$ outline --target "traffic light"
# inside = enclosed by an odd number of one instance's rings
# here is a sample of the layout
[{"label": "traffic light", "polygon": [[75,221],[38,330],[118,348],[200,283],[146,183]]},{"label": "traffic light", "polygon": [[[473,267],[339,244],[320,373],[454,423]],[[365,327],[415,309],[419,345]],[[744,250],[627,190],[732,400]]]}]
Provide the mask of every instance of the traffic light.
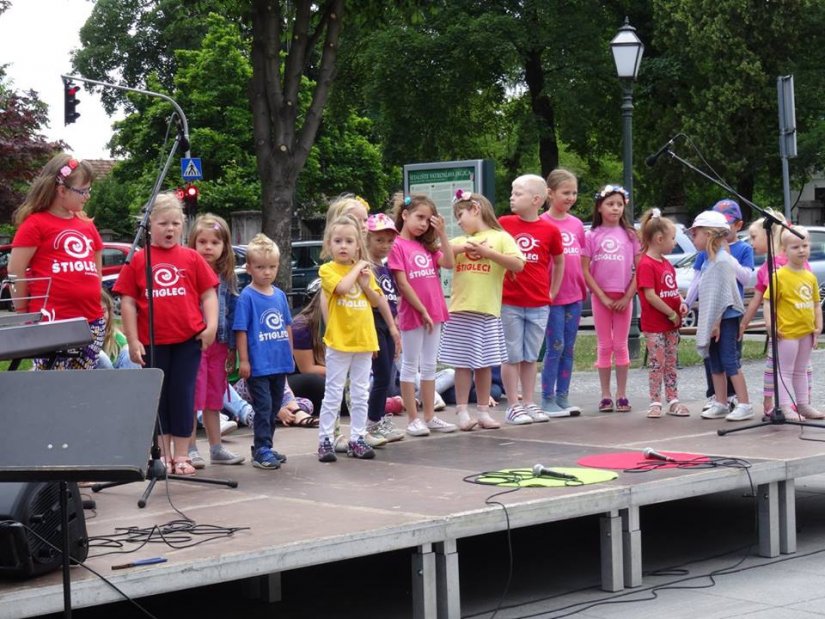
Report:
[{"label": "traffic light", "polygon": [[197,212],[199,191],[195,185],[189,183],[183,190],[183,200],[186,214],[191,217],[195,216]]},{"label": "traffic light", "polygon": [[69,79],[64,79],[64,125],[73,124],[80,115],[76,110],[76,107],[79,103],[76,97],[77,92],[80,90],[80,86],[76,85]]}]

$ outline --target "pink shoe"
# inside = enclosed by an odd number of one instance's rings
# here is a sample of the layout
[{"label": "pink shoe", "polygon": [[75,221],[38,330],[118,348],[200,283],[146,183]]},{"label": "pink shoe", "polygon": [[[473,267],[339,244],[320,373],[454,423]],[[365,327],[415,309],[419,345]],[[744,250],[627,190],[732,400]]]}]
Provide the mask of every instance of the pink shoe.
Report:
[{"label": "pink shoe", "polygon": [[501,427],[500,423],[490,416],[489,412],[483,411],[485,412],[478,412],[477,417],[477,421],[479,426],[484,429],[498,429]]}]

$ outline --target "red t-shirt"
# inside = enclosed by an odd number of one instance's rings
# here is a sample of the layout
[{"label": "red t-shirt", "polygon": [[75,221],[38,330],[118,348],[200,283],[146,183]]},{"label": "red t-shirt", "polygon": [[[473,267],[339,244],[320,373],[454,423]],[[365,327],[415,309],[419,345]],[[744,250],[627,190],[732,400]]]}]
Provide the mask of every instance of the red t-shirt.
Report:
[{"label": "red t-shirt", "polygon": [[669,320],[666,315],[651,306],[644,293],[644,289],[651,288],[668,306],[679,314],[682,301],[676,282],[676,274],[674,268],[667,259],[657,260],[643,253],[640,258],[637,268],[636,277],[641,310],[641,331],[651,333],[657,333],[664,332],[679,328],[682,319],[675,323]]},{"label": "red t-shirt", "polygon": [[13,240],[13,248],[37,248],[29,264],[26,278],[45,278],[41,280],[30,280],[28,284],[28,295],[32,297],[28,304],[28,311],[36,312],[44,308],[51,320],[83,317],[90,322],[104,317],[101,302],[101,280],[96,261],[97,254],[102,251],[103,242],[92,220],[75,217],[66,220],[44,211],[29,215],[20,226]]},{"label": "red t-shirt", "polygon": [[[185,342],[204,330],[206,326],[201,309],[201,294],[219,284],[218,278],[210,266],[195,250],[178,245],[167,250],[153,245],[151,249],[151,258],[153,278],[154,318],[154,340],[156,344],[175,344]],[[124,266],[113,289],[117,293],[134,298],[137,306],[138,320],[138,337],[145,346],[149,343],[148,326],[148,303],[145,270],[146,257],[145,250],[136,253],[131,263]]]},{"label": "red t-shirt", "polygon": [[503,304],[521,307],[537,307],[550,305],[549,293],[550,287],[549,265],[552,256],[562,255],[564,249],[559,230],[554,224],[542,218],[532,222],[526,221],[516,215],[506,215],[499,218],[502,228],[513,237],[526,260],[523,270],[515,275],[507,274],[504,279],[502,300]]}]

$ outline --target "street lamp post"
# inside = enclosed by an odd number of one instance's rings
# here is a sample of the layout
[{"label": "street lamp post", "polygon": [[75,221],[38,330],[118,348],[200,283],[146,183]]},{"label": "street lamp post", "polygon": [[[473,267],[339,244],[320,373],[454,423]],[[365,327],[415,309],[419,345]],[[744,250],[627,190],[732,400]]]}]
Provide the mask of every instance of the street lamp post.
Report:
[{"label": "street lamp post", "polygon": [[[623,163],[623,184],[628,193],[628,201],[630,208],[630,221],[635,221],[635,204],[633,194],[633,172],[632,125],[633,103],[632,99],[633,83],[637,78],[644,50],[644,45],[637,35],[635,28],[630,25],[627,16],[623,25],[611,41],[610,45],[623,93],[622,103],[623,141],[622,159]],[[631,358],[638,358],[640,350],[640,335],[637,305],[634,299],[628,343]]]}]

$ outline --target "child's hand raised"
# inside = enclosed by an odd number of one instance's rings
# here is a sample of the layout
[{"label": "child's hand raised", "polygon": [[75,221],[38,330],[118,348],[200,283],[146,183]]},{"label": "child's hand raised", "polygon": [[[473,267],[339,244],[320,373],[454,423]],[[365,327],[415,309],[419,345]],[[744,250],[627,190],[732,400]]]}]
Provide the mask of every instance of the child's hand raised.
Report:
[{"label": "child's hand raised", "polygon": [[479,242],[470,239],[466,242],[465,249],[465,253],[470,259],[475,260],[489,256],[491,252],[486,240]]},{"label": "child's hand raised", "polygon": [[434,228],[439,236],[443,235],[445,232],[446,223],[443,217],[439,215],[432,215],[429,220],[430,225]]}]

